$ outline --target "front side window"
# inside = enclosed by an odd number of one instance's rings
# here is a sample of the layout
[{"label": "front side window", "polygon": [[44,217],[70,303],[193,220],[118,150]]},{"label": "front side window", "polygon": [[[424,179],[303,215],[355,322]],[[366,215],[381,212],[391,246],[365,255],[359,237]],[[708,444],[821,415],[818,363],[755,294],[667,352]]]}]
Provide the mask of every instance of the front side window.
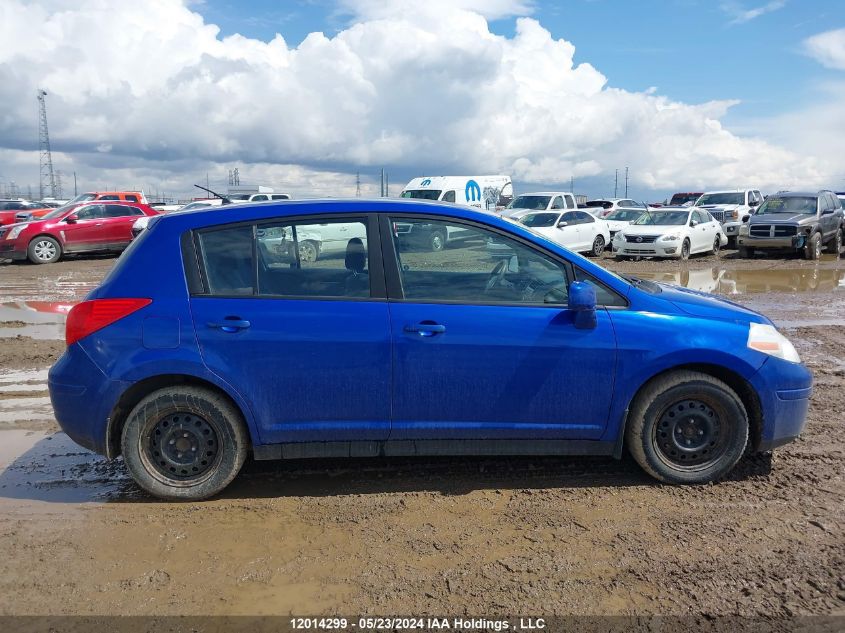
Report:
[{"label": "front side window", "polygon": [[268,197],[267,196],[262,194],[263,195],[257,195],[252,198],[252,201],[267,201]]},{"label": "front side window", "polygon": [[96,204],[92,205],[88,205],[79,209],[76,213],[78,220],[84,220],[99,219],[105,217],[105,210],[104,205]]},{"label": "front side window", "polygon": [[456,194],[454,190],[451,190],[446,192],[443,196],[442,201],[454,203],[456,200]]},{"label": "front side window", "polygon": [[401,193],[400,197],[405,198],[418,199],[431,200],[435,201],[439,199],[442,190],[406,190]]},{"label": "front side window", "polygon": [[[393,236],[403,294],[406,300],[486,304],[490,303],[566,305],[568,295],[568,278],[565,266],[546,255],[516,240],[479,227],[419,219],[394,219],[391,225],[405,227],[401,233],[394,228]],[[433,252],[425,246],[431,243],[430,236],[434,233],[446,237],[447,248]]]},{"label": "front side window", "polygon": [[132,202],[139,202],[138,196],[137,196],[133,194],[130,194],[125,196],[125,200]]},{"label": "front side window", "polygon": [[557,225],[558,218],[560,217],[558,213],[532,213],[525,216],[519,221],[526,226],[536,228],[553,227]]},{"label": "front side window", "polygon": [[561,209],[565,208],[564,202],[562,197],[560,196],[556,196],[552,204],[551,209]]},{"label": "front side window", "polygon": [[116,195],[104,195],[99,198],[101,200],[110,200],[112,201],[121,199]]}]

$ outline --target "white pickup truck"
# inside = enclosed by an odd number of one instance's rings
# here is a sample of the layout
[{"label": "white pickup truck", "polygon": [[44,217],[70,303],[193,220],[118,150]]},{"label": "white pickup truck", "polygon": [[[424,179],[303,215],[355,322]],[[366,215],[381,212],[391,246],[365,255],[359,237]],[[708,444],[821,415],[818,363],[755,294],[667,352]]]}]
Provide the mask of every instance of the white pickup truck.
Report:
[{"label": "white pickup truck", "polygon": [[763,202],[763,197],[759,190],[743,190],[715,191],[705,193],[696,201],[694,206],[705,209],[722,225],[724,234],[728,237],[728,247],[736,247],[737,237],[744,218],[752,213],[754,209]]}]

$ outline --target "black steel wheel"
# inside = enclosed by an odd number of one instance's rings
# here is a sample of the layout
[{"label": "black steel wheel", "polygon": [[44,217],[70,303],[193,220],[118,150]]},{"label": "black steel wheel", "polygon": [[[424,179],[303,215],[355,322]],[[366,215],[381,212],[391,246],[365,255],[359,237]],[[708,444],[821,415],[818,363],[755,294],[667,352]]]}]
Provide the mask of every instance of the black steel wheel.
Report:
[{"label": "black steel wheel", "polygon": [[122,430],[121,443],[122,455],[132,477],[141,488],[160,498],[178,500],[199,500],[215,495],[228,485],[242,467],[250,443],[241,414],[228,398],[212,390],[189,385],[157,390],[144,398],[132,409]]},{"label": "black steel wheel", "polygon": [[626,427],[626,444],[631,454],[645,471],[660,481],[681,484],[701,484],[718,479],[730,471],[742,456],[748,441],[749,425],[745,406],[735,392],[725,383],[709,375],[690,371],[675,371],[656,378],[643,387],[632,404]]}]

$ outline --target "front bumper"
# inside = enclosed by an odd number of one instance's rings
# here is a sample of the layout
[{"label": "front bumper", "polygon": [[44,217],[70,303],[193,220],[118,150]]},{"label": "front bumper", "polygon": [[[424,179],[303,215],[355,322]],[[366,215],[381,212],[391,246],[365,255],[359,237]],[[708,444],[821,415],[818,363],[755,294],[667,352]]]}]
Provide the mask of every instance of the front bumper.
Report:
[{"label": "front bumper", "polygon": [[751,249],[799,249],[804,247],[806,242],[806,236],[802,235],[779,237],[767,237],[769,238],[754,237],[747,235],[739,235],[737,239],[737,244]]},{"label": "front bumper", "polygon": [[16,243],[13,241],[8,243],[0,243],[0,259],[22,260],[27,258],[27,254],[26,250],[15,249]]},{"label": "front bumper", "polygon": [[614,240],[612,246],[614,254],[623,256],[640,257],[680,257],[680,254],[682,241],[666,242],[640,243]]},{"label": "front bumper", "polygon": [[752,377],[751,382],[759,397],[763,416],[762,426],[759,441],[755,448],[761,452],[766,452],[794,440],[804,430],[812,392],[813,381],[812,374],[805,366],[772,357],[767,359],[758,372]]}]

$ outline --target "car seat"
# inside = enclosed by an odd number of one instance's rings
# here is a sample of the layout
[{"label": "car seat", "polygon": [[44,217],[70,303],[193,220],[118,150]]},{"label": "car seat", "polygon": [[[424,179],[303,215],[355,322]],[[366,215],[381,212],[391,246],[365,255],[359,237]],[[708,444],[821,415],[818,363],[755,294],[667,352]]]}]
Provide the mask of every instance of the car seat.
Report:
[{"label": "car seat", "polygon": [[366,270],[367,260],[367,256],[363,241],[356,237],[349,240],[347,244],[345,258],[345,267],[348,271],[345,283],[345,291],[346,296],[365,296],[369,294],[369,279]]}]

